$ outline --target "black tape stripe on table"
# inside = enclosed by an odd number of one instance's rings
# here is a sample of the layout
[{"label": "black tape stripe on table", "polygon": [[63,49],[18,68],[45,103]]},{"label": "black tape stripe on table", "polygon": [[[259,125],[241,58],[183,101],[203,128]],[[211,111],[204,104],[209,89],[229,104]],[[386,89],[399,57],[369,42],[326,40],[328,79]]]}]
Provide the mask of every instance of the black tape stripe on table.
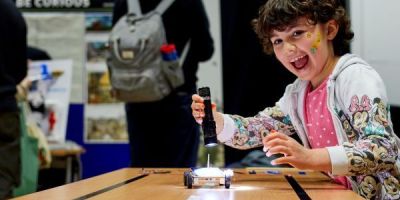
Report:
[{"label": "black tape stripe on table", "polygon": [[311,200],[311,199],[305,191],[295,179],[293,176],[289,175],[284,175],[286,179],[296,193],[300,200]]},{"label": "black tape stripe on table", "polygon": [[102,189],[96,191],[82,196],[75,199],[73,200],[84,200],[92,197],[109,191],[118,187],[122,186],[140,179],[145,177],[150,174],[143,174],[138,176],[137,176],[122,182],[112,185]]}]

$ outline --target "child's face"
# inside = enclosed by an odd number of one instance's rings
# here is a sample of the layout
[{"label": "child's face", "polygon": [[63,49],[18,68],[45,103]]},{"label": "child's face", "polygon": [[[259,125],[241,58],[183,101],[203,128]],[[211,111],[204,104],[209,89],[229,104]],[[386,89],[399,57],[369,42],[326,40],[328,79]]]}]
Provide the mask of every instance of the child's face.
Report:
[{"label": "child's face", "polygon": [[335,60],[335,58],[333,50],[332,41],[337,31],[337,29],[333,37],[329,32],[332,31],[332,27],[328,28],[329,24],[317,24],[313,25],[308,22],[307,18],[303,17],[298,20],[293,26],[290,26],[283,31],[274,30],[271,35],[271,39],[276,57],[287,69],[301,79],[310,81],[315,88],[329,75],[334,66],[330,64]]}]

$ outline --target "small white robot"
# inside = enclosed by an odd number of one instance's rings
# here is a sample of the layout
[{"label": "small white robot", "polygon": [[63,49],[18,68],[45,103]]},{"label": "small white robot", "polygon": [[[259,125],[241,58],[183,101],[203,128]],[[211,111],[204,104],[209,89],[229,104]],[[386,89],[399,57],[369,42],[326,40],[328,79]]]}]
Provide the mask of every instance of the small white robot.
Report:
[{"label": "small white robot", "polygon": [[213,187],[217,186],[224,185],[226,189],[229,189],[231,184],[233,173],[233,171],[228,169],[229,170],[222,170],[218,168],[212,168],[206,167],[208,168],[203,168],[193,169],[184,172],[184,185],[188,187],[187,188],[191,189],[194,186],[204,186]]}]

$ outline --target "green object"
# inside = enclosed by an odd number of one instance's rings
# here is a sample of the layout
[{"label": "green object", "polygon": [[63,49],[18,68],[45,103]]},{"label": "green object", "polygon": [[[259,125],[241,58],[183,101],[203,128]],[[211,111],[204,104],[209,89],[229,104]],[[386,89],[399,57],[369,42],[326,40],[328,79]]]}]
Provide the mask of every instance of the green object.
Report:
[{"label": "green object", "polygon": [[22,102],[19,103],[20,111],[21,143],[21,181],[19,186],[14,189],[13,193],[14,197],[15,197],[31,193],[36,192],[39,168],[38,149],[38,139],[30,136],[28,133],[28,130],[26,120],[26,109],[28,109],[26,103]]}]

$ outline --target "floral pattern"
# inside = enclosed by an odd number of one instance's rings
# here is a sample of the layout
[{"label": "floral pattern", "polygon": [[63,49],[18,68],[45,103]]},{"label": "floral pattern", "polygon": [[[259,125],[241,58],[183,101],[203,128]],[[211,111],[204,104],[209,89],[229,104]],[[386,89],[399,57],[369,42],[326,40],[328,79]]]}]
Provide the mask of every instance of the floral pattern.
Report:
[{"label": "floral pattern", "polygon": [[290,120],[289,116],[285,116],[280,110],[278,106],[276,106],[271,108],[267,108],[263,111],[259,113],[254,117],[246,118],[236,115],[231,115],[231,117],[234,121],[237,128],[237,130],[234,134],[233,138],[229,141],[224,144],[240,149],[247,149],[255,147],[262,146],[262,138],[266,136],[269,132],[273,130],[277,130],[288,135],[291,135],[295,133],[295,129],[294,129]]},{"label": "floral pattern", "polygon": [[[340,120],[343,129],[349,141],[342,144],[345,149],[350,164],[348,174],[349,179],[353,184],[353,189],[357,191],[363,197],[367,199],[400,199],[400,179],[398,151],[396,140],[392,137],[393,133],[390,122],[388,119],[389,109],[379,97],[372,100],[368,95],[364,95],[360,98],[353,95],[350,101],[351,105],[347,108],[342,110],[335,107],[335,113]],[[274,129],[291,136],[296,132],[289,116],[284,114],[277,105],[271,108],[267,108],[253,117],[246,118],[235,115],[231,115],[237,128],[232,139],[225,144],[241,149],[246,149],[256,147],[262,145],[262,138],[266,136],[270,131]]]}]

